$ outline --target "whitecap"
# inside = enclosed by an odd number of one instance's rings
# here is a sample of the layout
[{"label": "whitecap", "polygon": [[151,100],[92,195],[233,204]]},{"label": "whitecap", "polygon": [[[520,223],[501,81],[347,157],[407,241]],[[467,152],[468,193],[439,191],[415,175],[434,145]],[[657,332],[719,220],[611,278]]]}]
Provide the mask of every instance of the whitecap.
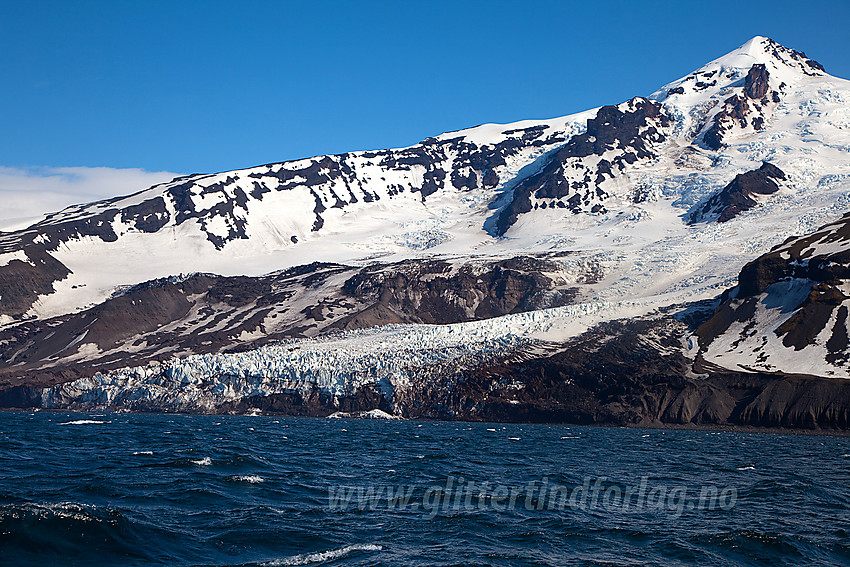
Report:
[{"label": "whitecap", "polygon": [[746,466],[737,468],[738,471],[755,470],[755,468],[753,465],[750,465]]},{"label": "whitecap", "polygon": [[136,451],[131,454],[133,455],[153,455],[153,451]]},{"label": "whitecap", "polygon": [[355,551],[379,551],[383,550],[383,546],[372,544],[354,544],[337,549],[328,551],[302,554],[286,558],[274,560],[261,564],[268,567],[285,567],[307,565],[327,562],[339,559]]},{"label": "whitecap", "polygon": [[197,460],[192,460],[191,462],[196,465],[201,466],[208,466],[212,464],[211,458],[209,457],[204,457],[204,458]]},{"label": "whitecap", "polygon": [[233,480],[241,482],[247,482],[252,484],[261,483],[265,482],[265,479],[257,475],[240,475],[232,477]]},{"label": "whitecap", "polygon": [[494,432],[498,431],[494,428],[487,428],[487,431]]},{"label": "whitecap", "polygon": [[109,423],[104,421],[100,420],[80,419],[82,420],[76,420],[65,422],[60,423],[57,425],[74,425],[95,424],[100,424]]},{"label": "whitecap", "polygon": [[519,437],[510,437],[507,439],[517,441],[521,440],[521,438]]}]

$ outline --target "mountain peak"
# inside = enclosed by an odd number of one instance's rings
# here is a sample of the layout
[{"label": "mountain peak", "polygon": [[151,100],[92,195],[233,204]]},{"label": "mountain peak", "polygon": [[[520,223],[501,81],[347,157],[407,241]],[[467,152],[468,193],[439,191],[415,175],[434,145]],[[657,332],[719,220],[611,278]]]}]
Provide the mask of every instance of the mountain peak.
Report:
[{"label": "mountain peak", "polygon": [[757,35],[752,38],[729,54],[739,53],[751,56],[755,58],[761,58],[767,54],[775,45],[783,49],[788,49],[766,36],[759,36]]},{"label": "mountain peak", "polygon": [[715,96],[725,96],[729,89],[742,86],[747,75],[755,68],[769,77],[772,88],[779,90],[781,85],[794,85],[809,78],[820,77],[828,75],[821,64],[807,57],[805,53],[789,48],[765,36],[755,36],[736,49],[706,64],[688,75],[666,85],[648,98],[655,100],[664,100],[671,94],[687,95],[689,104],[694,103],[695,98],[707,100]]},{"label": "mountain peak", "polygon": [[764,36],[755,36],[735,50],[711,63],[720,63],[725,67],[749,67],[755,64],[764,64],[780,72],[788,69],[811,76],[817,76],[826,74],[821,64],[807,57],[805,53],[786,47],[772,39]]}]

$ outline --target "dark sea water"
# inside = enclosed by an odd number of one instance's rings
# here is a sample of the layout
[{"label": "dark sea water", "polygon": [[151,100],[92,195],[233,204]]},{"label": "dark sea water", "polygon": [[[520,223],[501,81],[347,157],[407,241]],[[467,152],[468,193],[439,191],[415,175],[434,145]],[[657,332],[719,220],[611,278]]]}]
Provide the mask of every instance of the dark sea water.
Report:
[{"label": "dark sea water", "polygon": [[850,565],[850,438],[708,432],[426,422],[202,416],[112,415],[0,412],[0,565],[273,565]]}]

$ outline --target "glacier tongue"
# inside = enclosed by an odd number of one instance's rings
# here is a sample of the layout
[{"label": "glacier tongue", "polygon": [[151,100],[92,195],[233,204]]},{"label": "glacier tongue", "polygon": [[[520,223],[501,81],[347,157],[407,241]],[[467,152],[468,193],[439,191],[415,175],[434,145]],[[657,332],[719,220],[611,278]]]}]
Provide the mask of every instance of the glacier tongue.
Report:
[{"label": "glacier tongue", "polygon": [[157,408],[172,411],[213,411],[224,403],[252,397],[286,393],[308,394],[314,390],[333,397],[350,395],[369,383],[378,387],[390,404],[412,383],[425,384],[431,378],[450,378],[486,362],[510,359],[530,351],[550,349],[565,337],[574,336],[603,320],[644,314],[659,306],[650,302],[611,302],[599,301],[450,325],[390,325],[363,330],[343,332],[312,339],[295,339],[245,352],[197,355],[103,373],[45,389],[42,394],[42,406],[46,408],[80,408],[106,406],[116,408],[143,409]]}]

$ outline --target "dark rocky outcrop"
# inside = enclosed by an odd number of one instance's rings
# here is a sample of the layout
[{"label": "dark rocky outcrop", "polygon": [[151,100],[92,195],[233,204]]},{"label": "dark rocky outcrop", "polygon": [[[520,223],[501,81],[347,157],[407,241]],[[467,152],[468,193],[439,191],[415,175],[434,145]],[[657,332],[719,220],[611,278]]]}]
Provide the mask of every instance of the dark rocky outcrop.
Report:
[{"label": "dark rocky outcrop", "polygon": [[[652,146],[667,139],[660,130],[669,124],[669,119],[663,112],[661,104],[641,98],[636,98],[619,106],[605,106],[599,109],[595,117],[588,119],[586,132],[572,137],[568,142],[552,155],[541,170],[518,183],[513,190],[512,199],[499,214],[496,224],[496,234],[503,235],[516,222],[520,215],[533,210],[532,198],[546,200],[539,206],[565,208],[575,213],[585,211],[593,213],[605,212],[605,207],[601,202],[607,195],[599,186],[606,178],[613,178],[615,173],[640,160],[655,157]],[[603,154],[609,150],[615,150],[619,153],[611,161],[602,160],[592,169],[586,168],[579,158]]]},{"label": "dark rocky outcrop", "polygon": [[758,100],[764,97],[767,93],[770,87],[769,80],[769,74],[764,64],[753,64],[745,78],[744,93],[749,99]]},{"label": "dark rocky outcrop", "polygon": [[724,101],[724,106],[719,113],[716,114],[709,129],[704,134],[703,139],[706,145],[713,150],[718,150],[723,147],[723,138],[724,134],[729,128],[730,124],[737,124],[742,128],[746,128],[748,124],[748,119],[750,112],[750,106],[746,98],[736,95],[732,95]]},{"label": "dark rocky outcrop", "polygon": [[829,379],[802,377],[789,377],[784,379],[769,381],[757,394],[754,399],[741,410],[739,420],[743,423],[765,427],[801,428],[806,429],[819,428],[850,429],[850,406],[849,400],[850,381],[841,379]]},{"label": "dark rocky outcrop", "polygon": [[405,262],[393,267],[376,266],[362,270],[346,281],[342,289],[346,296],[369,300],[371,307],[340,320],[334,327],[343,328],[360,328],[388,322],[385,317],[392,313],[401,322],[415,322],[438,324],[476,320],[548,307],[554,307],[569,304],[577,293],[574,289],[555,290],[552,280],[543,273],[558,270],[557,265],[549,261],[528,257],[520,257],[493,263],[484,271],[472,265],[465,265],[455,271],[451,265],[443,262],[426,263],[418,262]]},{"label": "dark rocky outcrop", "polygon": [[41,407],[41,388],[35,385],[31,386],[27,385],[20,385],[10,387],[0,388],[0,408],[7,409],[29,409]]},{"label": "dark rocky outcrop", "polygon": [[787,64],[795,63],[803,72],[811,76],[821,75],[825,73],[823,66],[816,61],[809,58],[804,52],[795,50],[784,46],[768,37],[765,42],[765,49],[767,53]]},{"label": "dark rocky outcrop", "polygon": [[[806,346],[814,343],[816,338],[828,324],[834,311],[848,298],[843,292],[835,287],[825,283],[819,283],[813,287],[807,298],[801,305],[799,310],[775,330],[776,335],[782,337],[784,346],[798,350],[802,350]],[[842,341],[840,327],[845,326],[843,321],[840,326],[836,325],[833,330],[832,350],[836,352],[847,346],[846,337],[846,330]]]},{"label": "dark rocky outcrop", "polygon": [[30,308],[39,295],[47,295],[54,292],[54,283],[63,279],[70,274],[70,270],[43,249],[33,247],[25,251],[28,261],[18,259],[12,260],[7,264],[0,267],[0,315],[5,314],[19,317]]},{"label": "dark rocky outcrop", "polygon": [[693,224],[715,219],[719,222],[727,222],[742,212],[750,209],[758,204],[753,195],[771,195],[780,189],[777,181],[785,180],[786,176],[779,168],[765,161],[759,169],[740,174],[720,191],[708,199],[701,208],[691,213],[688,224]]},{"label": "dark rocky outcrop", "polygon": [[778,91],[770,91],[769,72],[764,64],[753,64],[745,78],[742,96],[733,94],[724,101],[719,112],[713,118],[710,126],[704,133],[703,140],[707,147],[714,150],[718,150],[723,147],[723,139],[726,132],[734,125],[745,128],[751,125],[756,130],[760,130],[764,127],[765,119],[763,111],[766,105],[780,101]]},{"label": "dark rocky outcrop", "polygon": [[[790,238],[780,245],[744,266],[739,274],[738,297],[752,297],[764,292],[772,283],[793,278],[810,280],[817,283],[833,284],[846,279],[850,279],[850,212],[839,220],[824,226],[811,234]],[[824,252],[817,253],[818,244],[827,246]]]}]

